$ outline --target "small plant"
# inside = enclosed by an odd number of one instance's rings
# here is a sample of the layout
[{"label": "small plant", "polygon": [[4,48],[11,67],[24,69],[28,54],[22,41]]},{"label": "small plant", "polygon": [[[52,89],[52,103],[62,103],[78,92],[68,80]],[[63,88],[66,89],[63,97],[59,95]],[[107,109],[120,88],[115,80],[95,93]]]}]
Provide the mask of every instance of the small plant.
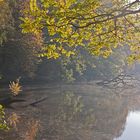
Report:
[{"label": "small plant", "polygon": [[0,130],[9,130],[9,128],[5,119],[5,115],[4,108],[3,109],[2,105],[0,105]]},{"label": "small plant", "polygon": [[9,117],[8,119],[9,125],[17,130],[17,123],[19,123],[20,116],[13,112]]},{"label": "small plant", "polygon": [[15,96],[16,96],[23,90],[21,89],[22,87],[19,82],[20,78],[19,77],[16,81],[10,82],[9,86],[11,93]]}]

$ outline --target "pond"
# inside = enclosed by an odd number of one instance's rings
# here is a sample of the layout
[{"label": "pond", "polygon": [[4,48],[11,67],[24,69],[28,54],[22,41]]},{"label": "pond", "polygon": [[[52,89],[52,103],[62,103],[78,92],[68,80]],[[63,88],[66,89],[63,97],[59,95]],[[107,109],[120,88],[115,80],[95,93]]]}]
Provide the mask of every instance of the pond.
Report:
[{"label": "pond", "polygon": [[116,140],[139,140],[140,138],[140,131],[139,133],[140,127],[140,112],[136,111],[137,112],[131,112],[128,114],[126,122],[124,131],[120,137],[115,139]]},{"label": "pond", "polygon": [[[5,132],[1,131],[0,134],[0,140],[64,140],[133,140],[131,139],[138,140],[140,137],[140,111],[139,113],[140,105],[140,99],[139,90],[129,89],[117,92],[114,90],[109,89],[100,87],[94,84],[87,85],[81,84],[83,85],[57,85],[53,86],[49,85],[43,86],[32,86],[30,87],[24,86],[23,92],[19,96],[18,98],[25,99],[26,102],[17,103],[13,103],[11,108],[6,109],[7,118],[14,118],[13,122],[11,121],[12,126],[10,130]],[[34,106],[29,104],[33,102],[44,98],[46,99],[38,103]],[[1,96],[5,91],[0,90]]]}]

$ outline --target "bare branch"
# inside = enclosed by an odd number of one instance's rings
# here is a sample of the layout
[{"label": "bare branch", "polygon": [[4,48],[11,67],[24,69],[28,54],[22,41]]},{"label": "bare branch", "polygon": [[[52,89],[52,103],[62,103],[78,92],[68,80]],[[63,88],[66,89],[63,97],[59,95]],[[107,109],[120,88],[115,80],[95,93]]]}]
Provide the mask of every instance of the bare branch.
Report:
[{"label": "bare branch", "polygon": [[[106,19],[96,21],[87,23],[86,25],[80,26],[76,25],[73,23],[70,24],[72,25],[76,28],[83,28],[87,27],[91,25],[102,23],[108,21],[121,18],[122,17],[124,17],[130,15],[134,15],[140,13],[140,9],[134,11],[132,10],[127,10],[124,12],[120,12],[122,13],[115,16],[109,17],[109,14],[106,18]],[[101,16],[101,15],[100,14],[100,16]]]}]

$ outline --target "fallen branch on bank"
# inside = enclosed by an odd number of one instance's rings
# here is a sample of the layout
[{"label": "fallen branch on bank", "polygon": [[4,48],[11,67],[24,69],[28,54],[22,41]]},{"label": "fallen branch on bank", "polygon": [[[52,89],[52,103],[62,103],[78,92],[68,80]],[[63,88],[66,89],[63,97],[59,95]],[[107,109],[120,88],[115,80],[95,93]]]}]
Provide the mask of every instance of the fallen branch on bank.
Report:
[{"label": "fallen branch on bank", "polygon": [[134,76],[133,75],[129,75],[124,73],[120,73],[120,74],[113,78],[108,80],[104,80],[100,82],[96,83],[96,84],[100,86],[104,86],[110,88],[121,88],[130,87],[134,87],[138,84],[140,84],[140,80]]}]

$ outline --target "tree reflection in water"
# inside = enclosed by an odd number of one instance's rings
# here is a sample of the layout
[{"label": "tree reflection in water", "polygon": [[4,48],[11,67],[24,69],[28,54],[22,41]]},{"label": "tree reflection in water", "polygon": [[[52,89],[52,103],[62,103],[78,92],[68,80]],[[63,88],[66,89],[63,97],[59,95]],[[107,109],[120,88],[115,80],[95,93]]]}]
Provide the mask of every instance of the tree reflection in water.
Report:
[{"label": "tree reflection in water", "polygon": [[[36,140],[112,140],[117,137],[121,136],[123,131],[124,131],[126,120],[129,110],[136,108],[135,105],[138,102],[132,103],[133,99],[121,96],[116,95],[110,90],[102,89],[97,87],[89,86],[80,86],[66,86],[59,88],[60,87],[55,88],[51,88],[43,90],[37,91],[39,90],[28,91],[24,94],[30,95],[30,98],[34,98],[38,99],[41,96],[48,96],[48,99],[42,103],[41,103],[36,107],[31,107],[23,108],[21,107],[15,110],[16,113],[20,115],[21,121],[17,126],[18,130],[12,129],[8,132],[0,132],[1,138],[4,140],[22,140],[22,136],[27,130],[27,122],[32,118],[39,121],[41,126],[37,134]],[[11,110],[7,110],[8,113],[12,112]]]}]

